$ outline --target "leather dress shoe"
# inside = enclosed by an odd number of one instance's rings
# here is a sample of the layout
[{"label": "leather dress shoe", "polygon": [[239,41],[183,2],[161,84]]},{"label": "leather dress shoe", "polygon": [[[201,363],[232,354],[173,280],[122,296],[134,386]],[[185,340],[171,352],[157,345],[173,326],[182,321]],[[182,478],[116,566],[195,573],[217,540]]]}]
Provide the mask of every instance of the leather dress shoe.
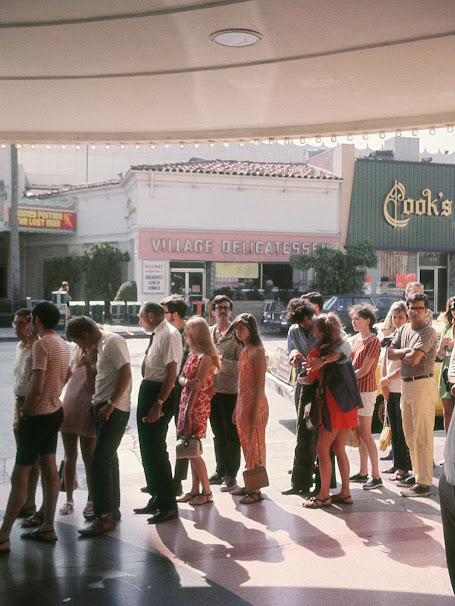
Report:
[{"label": "leather dress shoe", "polygon": [[155,506],[151,500],[150,500],[145,507],[139,508],[134,508],[134,513],[137,514],[154,514],[157,510],[156,504]]},{"label": "leather dress shoe", "polygon": [[173,520],[178,518],[178,510],[173,509],[166,511],[156,510],[154,514],[147,520],[149,524],[156,524],[163,523],[168,521]]}]

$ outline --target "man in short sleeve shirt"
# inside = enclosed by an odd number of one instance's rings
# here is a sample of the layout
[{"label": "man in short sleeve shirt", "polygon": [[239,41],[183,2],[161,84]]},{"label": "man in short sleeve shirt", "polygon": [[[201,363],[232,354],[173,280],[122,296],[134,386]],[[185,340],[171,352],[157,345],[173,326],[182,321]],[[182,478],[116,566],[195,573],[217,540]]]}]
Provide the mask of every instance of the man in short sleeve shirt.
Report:
[{"label": "man in short sleeve shirt", "polygon": [[147,488],[151,497],[146,506],[133,510],[138,514],[153,514],[147,521],[151,524],[157,524],[178,518],[178,514],[169,456],[167,450],[166,440],[169,423],[174,413],[174,398],[173,389],[181,363],[183,352],[181,336],[178,330],[165,320],[164,308],[157,303],[149,302],[140,307],[139,322],[151,336],[143,366],[144,378],[141,384],[138,397],[137,420],[141,456],[147,483]]},{"label": "man in short sleeve shirt", "polygon": [[90,465],[92,482],[93,504],[95,519],[90,526],[78,530],[82,536],[95,536],[113,530],[120,517],[120,483],[117,450],[123,437],[129,417],[132,382],[129,351],[125,339],[120,335],[104,331],[92,319],[85,317],[77,317],[68,321],[67,330],[67,338],[83,348],[97,351],[96,373],[94,383],[91,388],[94,393],[92,399],[97,437],[95,448]]},{"label": "man in short sleeve shirt", "polygon": [[433,438],[435,415],[435,407],[439,397],[436,380],[434,378],[434,366],[438,344],[437,332],[427,321],[428,297],[422,293],[410,295],[407,300],[408,314],[410,318],[410,323],[403,325],[398,331],[388,351],[388,357],[392,360],[401,359],[402,394],[400,404],[406,441],[410,452],[414,475],[396,484],[406,489],[400,492],[405,497],[429,496],[433,473]]}]

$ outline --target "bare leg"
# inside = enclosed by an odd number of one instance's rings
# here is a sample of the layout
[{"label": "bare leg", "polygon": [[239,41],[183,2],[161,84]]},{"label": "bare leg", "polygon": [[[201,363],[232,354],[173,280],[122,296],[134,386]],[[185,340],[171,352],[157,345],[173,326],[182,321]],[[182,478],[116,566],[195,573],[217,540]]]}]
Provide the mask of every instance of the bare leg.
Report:
[{"label": "bare leg", "polygon": [[207,471],[206,465],[201,456],[191,459],[191,463],[193,478],[193,492],[196,484],[198,493],[199,489],[199,482],[201,485],[201,495],[191,500],[189,504],[201,504],[206,502],[206,499],[212,495]]},{"label": "bare leg", "polygon": [[12,484],[5,514],[2,525],[0,529],[0,541],[8,539],[11,529],[24,502],[26,497],[28,480],[32,466],[24,466],[15,464],[12,474],[11,482]]},{"label": "bare leg", "polygon": [[347,497],[350,493],[350,485],[349,481],[350,469],[349,461],[345,449],[346,440],[350,429],[341,428],[332,444],[332,449],[337,458],[339,468],[342,482],[341,492],[337,494],[341,497]]},{"label": "bare leg", "polygon": [[453,412],[454,406],[452,399],[448,399],[444,398],[442,399],[443,409],[443,416],[444,428],[446,435],[448,430],[452,416]]},{"label": "bare leg", "polygon": [[87,483],[88,489],[88,501],[92,501],[91,476],[90,468],[90,464],[95,447],[96,443],[96,438],[89,438],[80,436],[80,444],[81,452],[84,463],[86,474]]},{"label": "bare leg", "polygon": [[327,431],[324,427],[319,432],[317,447],[317,451],[319,463],[320,477],[321,485],[319,493],[317,496],[318,499],[326,499],[330,497],[330,484],[332,472],[332,464],[330,454],[330,448],[334,441],[340,430],[336,429],[331,432]]},{"label": "bare leg", "polygon": [[77,456],[78,456],[77,444],[78,438],[77,434],[63,433],[61,434],[65,452],[64,469],[64,477],[66,493],[66,501],[73,503],[73,495],[76,473]]},{"label": "bare leg", "polygon": [[41,527],[41,532],[47,532],[54,529],[55,510],[59,492],[60,482],[59,476],[56,465],[55,454],[40,455],[43,490],[44,497],[43,508],[43,523]]},{"label": "bare leg", "polygon": [[378,453],[377,448],[371,433],[372,416],[358,416],[358,427],[361,440],[360,450],[360,469],[359,473],[362,475],[368,475],[368,458],[370,459],[372,471],[372,477],[376,479],[380,479],[379,468]]}]

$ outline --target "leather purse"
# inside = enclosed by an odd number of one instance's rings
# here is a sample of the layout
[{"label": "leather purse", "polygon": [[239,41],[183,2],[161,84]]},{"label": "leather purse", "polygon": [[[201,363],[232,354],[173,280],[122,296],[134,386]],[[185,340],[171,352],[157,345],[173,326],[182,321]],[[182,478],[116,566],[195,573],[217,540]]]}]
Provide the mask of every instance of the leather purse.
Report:
[{"label": "leather purse", "polygon": [[176,459],[182,459],[193,458],[201,456],[203,452],[202,444],[200,439],[192,437],[188,438],[181,437],[176,444]]},{"label": "leather purse", "polygon": [[[249,470],[247,468],[243,473],[244,483],[246,492],[250,492],[265,487],[269,486],[269,481],[267,472],[265,466],[261,465],[257,467]],[[245,466],[247,466],[249,457],[253,429],[251,429],[249,442]],[[259,440],[258,430],[256,430],[258,442],[259,458],[259,462],[261,463],[260,445]]]}]

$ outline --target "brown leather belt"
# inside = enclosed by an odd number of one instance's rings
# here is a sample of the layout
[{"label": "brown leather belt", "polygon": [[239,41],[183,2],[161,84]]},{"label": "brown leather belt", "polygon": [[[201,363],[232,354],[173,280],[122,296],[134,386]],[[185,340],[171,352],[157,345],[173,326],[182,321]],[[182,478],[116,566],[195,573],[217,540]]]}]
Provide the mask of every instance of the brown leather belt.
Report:
[{"label": "brown leather belt", "polygon": [[423,375],[412,377],[404,377],[401,379],[405,382],[417,381],[417,380],[429,378],[433,377],[433,374],[429,374],[427,375]]}]

